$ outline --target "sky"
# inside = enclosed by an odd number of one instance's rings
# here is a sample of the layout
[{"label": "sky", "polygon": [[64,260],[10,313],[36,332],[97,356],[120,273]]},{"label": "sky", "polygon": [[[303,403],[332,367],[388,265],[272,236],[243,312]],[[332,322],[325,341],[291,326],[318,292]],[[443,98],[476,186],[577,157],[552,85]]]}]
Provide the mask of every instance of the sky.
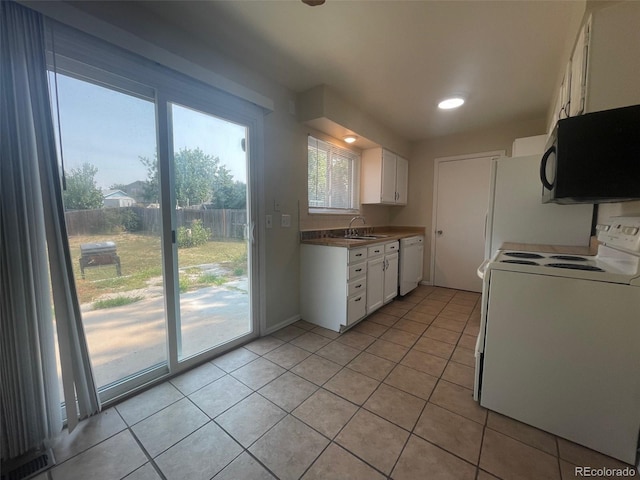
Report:
[{"label": "sky", "polygon": [[[114,184],[127,184],[147,178],[147,171],[138,157],[154,158],[156,150],[156,136],[155,107],[153,102],[58,74],[58,85],[61,131],[65,168],[67,172],[87,162],[97,167],[98,172],[95,178],[98,188],[105,190]],[[193,110],[179,106],[173,106],[174,150],[198,147],[208,154],[220,158],[220,163],[231,171],[235,179],[246,183],[246,156],[241,147],[241,141],[246,135],[245,127]]]}]

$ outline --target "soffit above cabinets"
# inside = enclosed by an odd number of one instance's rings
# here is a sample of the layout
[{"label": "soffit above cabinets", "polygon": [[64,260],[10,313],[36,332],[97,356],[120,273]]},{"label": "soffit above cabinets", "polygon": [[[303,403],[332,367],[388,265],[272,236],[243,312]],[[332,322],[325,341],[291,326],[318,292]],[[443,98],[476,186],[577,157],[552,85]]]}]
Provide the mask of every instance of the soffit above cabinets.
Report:
[{"label": "soffit above cabinets", "polygon": [[342,141],[345,135],[355,134],[359,138],[352,145],[361,149],[383,147],[407,156],[410,148],[409,141],[380,122],[366,114],[331,88],[325,85],[320,85],[298,95],[296,101],[296,112],[298,121]]},{"label": "soffit above cabinets", "polygon": [[357,132],[354,132],[326,117],[321,117],[301,122],[306,125],[339,140],[343,140],[346,135],[355,134],[357,137],[357,141],[351,144],[353,146],[363,150],[381,146],[376,143],[364,137]]}]

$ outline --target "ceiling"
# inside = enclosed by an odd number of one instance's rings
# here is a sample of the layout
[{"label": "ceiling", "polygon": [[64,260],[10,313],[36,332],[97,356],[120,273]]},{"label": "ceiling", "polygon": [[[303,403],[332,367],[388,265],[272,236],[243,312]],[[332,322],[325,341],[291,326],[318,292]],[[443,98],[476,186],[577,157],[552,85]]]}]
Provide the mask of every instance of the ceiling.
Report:
[{"label": "ceiling", "polygon": [[[584,10],[584,2],[558,1],[381,1],[327,0],[323,6],[310,7],[297,0],[209,1],[141,1],[136,5],[189,32],[206,44],[296,92],[302,92],[321,84],[328,85],[361,109],[409,140],[417,140],[474,130],[511,121],[545,118],[557,87],[572,35],[568,28]],[[443,112],[436,108],[438,101],[452,94],[462,95],[468,101],[459,110]]]}]

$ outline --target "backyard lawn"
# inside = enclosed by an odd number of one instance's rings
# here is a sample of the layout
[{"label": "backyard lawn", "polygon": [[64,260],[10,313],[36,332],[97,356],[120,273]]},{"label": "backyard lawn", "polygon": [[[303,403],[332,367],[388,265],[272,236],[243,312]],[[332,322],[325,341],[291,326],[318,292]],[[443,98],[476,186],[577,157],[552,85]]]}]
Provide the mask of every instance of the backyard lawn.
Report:
[{"label": "backyard lawn", "polygon": [[[103,235],[79,235],[69,237],[70,248],[78,295],[81,305],[102,300],[114,301],[113,305],[101,302],[96,305],[116,306],[125,296],[135,301],[145,297],[145,289],[162,286],[162,256],[159,236],[128,233]],[[221,239],[209,241],[202,245],[189,248],[180,248],[178,252],[180,275],[180,291],[182,292],[210,285],[220,285],[247,274],[247,243],[242,240]],[[122,276],[117,276],[115,265],[107,265],[85,269],[85,279],[81,278],[79,261],[81,244],[103,242],[114,241],[120,258]],[[201,268],[205,265],[216,267],[213,269]]]}]

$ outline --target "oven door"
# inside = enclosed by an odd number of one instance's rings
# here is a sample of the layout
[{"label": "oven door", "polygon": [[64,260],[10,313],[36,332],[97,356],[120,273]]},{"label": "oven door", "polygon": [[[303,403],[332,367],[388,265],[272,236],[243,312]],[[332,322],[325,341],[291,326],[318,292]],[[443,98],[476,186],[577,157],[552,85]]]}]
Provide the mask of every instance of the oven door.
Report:
[{"label": "oven door", "polygon": [[487,259],[478,269],[478,274],[483,280],[481,307],[481,317],[479,333],[477,339],[475,349],[475,365],[474,388],[474,398],[477,402],[480,400],[484,352],[486,329],[490,279],[491,270],[489,267],[491,261]]}]

